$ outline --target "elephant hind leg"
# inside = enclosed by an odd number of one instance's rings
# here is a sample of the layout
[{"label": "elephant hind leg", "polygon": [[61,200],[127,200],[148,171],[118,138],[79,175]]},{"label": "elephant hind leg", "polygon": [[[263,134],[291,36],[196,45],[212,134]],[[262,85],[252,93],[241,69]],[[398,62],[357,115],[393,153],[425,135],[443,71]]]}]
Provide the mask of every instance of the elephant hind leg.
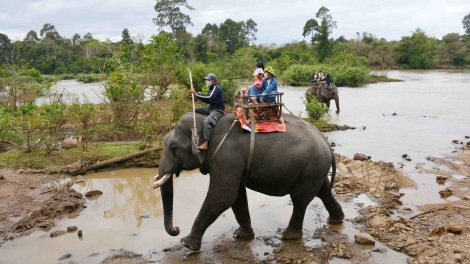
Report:
[{"label": "elephant hind leg", "polygon": [[237,221],[240,226],[239,228],[235,230],[234,234],[234,238],[248,240],[253,239],[255,235],[253,229],[251,225],[251,220],[249,212],[248,205],[246,190],[246,186],[240,186],[239,188],[237,197],[234,204],[232,206],[232,211],[233,211]]},{"label": "elephant hind leg", "polygon": [[314,189],[310,189],[305,186],[303,186],[296,190],[290,195],[292,199],[293,207],[293,211],[288,227],[284,230],[282,234],[282,238],[287,239],[301,239],[302,235],[303,222],[304,220],[306,210],[309,204],[313,199],[318,191],[319,187],[314,187]]},{"label": "elephant hind leg", "polygon": [[322,201],[325,207],[329,214],[328,223],[333,224],[341,224],[343,221],[345,217],[344,213],[341,206],[334,197],[331,190],[330,185],[328,178],[326,178],[321,187],[317,195]]}]

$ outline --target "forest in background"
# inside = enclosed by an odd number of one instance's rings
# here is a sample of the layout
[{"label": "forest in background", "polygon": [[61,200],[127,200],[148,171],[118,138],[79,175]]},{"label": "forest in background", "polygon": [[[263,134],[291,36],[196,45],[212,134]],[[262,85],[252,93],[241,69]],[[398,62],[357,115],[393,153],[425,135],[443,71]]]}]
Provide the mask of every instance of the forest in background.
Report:
[{"label": "forest in background", "polygon": [[[139,148],[143,149],[170,130],[183,113],[191,110],[191,102],[188,96],[189,79],[188,68],[192,71],[195,90],[202,91],[207,88],[202,78],[210,72],[216,74],[223,89],[226,102],[231,105],[234,101],[234,92],[239,88],[238,79],[250,80],[256,63],[261,62],[274,68],[278,82],[287,85],[309,85],[313,71],[321,70],[331,74],[336,85],[355,87],[371,82],[371,69],[427,69],[439,67],[467,67],[470,63],[470,13],[461,21],[467,34],[450,33],[439,39],[429,37],[422,30],[418,29],[398,41],[388,41],[366,32],[357,35],[356,39],[329,38],[337,25],[326,7],[321,7],[313,18],[306,21],[303,31],[303,37],[309,37],[310,41],[293,42],[283,45],[255,45],[257,26],[255,20],[239,21],[228,19],[219,25],[208,23],[198,35],[194,36],[186,31],[186,26],[191,24],[191,18],[182,12],[182,7],[191,8],[185,0],[158,0],[155,9],[158,15],[154,20],[160,31],[145,44],[141,35],[132,36],[128,29],[123,28],[121,42],[95,39],[91,33],[69,37],[60,35],[53,24],[46,23],[38,33],[33,30],[29,31],[23,40],[10,40],[7,35],[0,33],[0,150],[16,148],[28,153],[40,150],[49,155],[61,147],[61,140],[71,136],[80,136],[90,141],[101,140],[140,139]],[[64,91],[56,84],[63,79],[76,79],[83,82],[102,82],[101,103],[93,104],[73,98],[71,102],[65,100]],[[37,105],[36,100],[40,95],[49,98],[45,104]]]}]

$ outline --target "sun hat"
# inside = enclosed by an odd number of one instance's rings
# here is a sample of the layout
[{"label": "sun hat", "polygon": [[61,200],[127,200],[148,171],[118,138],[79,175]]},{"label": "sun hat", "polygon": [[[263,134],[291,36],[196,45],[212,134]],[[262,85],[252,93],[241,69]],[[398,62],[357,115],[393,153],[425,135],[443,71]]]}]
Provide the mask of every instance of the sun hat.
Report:
[{"label": "sun hat", "polygon": [[216,81],[217,79],[215,74],[211,73],[210,73],[205,77],[203,77],[203,79],[208,80],[212,80]]},{"label": "sun hat", "polygon": [[258,68],[254,71],[253,75],[256,76],[259,74],[264,74],[264,73],[263,69],[259,68]]},{"label": "sun hat", "polygon": [[268,72],[275,76],[275,74],[273,68],[271,66],[267,66],[264,70],[266,72]]}]

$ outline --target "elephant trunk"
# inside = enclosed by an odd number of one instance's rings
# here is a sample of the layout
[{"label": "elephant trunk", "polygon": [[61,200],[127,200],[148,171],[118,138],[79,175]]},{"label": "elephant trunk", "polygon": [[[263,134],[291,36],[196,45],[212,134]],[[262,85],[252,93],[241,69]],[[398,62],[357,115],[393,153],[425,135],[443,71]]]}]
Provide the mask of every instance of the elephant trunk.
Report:
[{"label": "elephant trunk", "polygon": [[165,229],[169,235],[173,236],[177,236],[180,232],[179,228],[177,226],[173,227],[173,198],[174,194],[173,185],[173,177],[170,177],[167,182],[160,187],[163,205],[164,213],[164,223]]},{"label": "elephant trunk", "polygon": [[339,101],[339,97],[338,92],[335,92],[334,97],[335,102],[336,106],[336,110],[337,108],[336,113],[339,114],[340,112]]}]

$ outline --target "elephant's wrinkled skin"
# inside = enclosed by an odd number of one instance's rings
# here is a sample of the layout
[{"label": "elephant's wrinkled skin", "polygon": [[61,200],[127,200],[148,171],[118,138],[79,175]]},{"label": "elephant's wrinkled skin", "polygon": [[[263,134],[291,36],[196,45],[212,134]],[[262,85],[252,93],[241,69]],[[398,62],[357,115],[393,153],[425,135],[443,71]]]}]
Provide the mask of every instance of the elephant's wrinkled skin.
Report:
[{"label": "elephant's wrinkled skin", "polygon": [[330,89],[325,89],[324,87],[322,92],[319,88],[321,86],[317,84],[315,84],[306,91],[306,95],[307,99],[310,99],[314,95],[317,99],[319,101],[327,104],[328,108],[330,107],[330,100],[334,99],[335,100],[336,108],[336,112],[338,115],[340,111],[339,102],[339,98],[338,91],[336,85],[332,84],[332,88]]},{"label": "elephant's wrinkled skin", "polygon": [[[333,196],[330,187],[330,182],[327,175],[331,166],[335,175],[336,165],[332,151],[323,135],[312,125],[294,116],[283,114],[287,128],[285,133],[256,133],[253,159],[244,187],[243,182],[249,154],[250,134],[239,131],[239,123],[232,129],[216,154],[207,166],[201,167],[191,150],[191,129],[193,125],[193,113],[186,113],[173,129],[165,138],[163,152],[159,164],[159,175],[174,174],[178,176],[181,170],[192,170],[199,167],[203,174],[210,173],[210,186],[204,202],[188,236],[180,240],[183,245],[193,250],[199,250],[204,232],[223,212],[231,207],[240,226],[234,233],[234,238],[249,239],[255,238],[251,223],[246,192],[247,187],[255,191],[274,196],[290,195],[293,203],[293,212],[288,226],[283,233],[285,239],[301,239],[304,215],[308,205],[316,195],[321,199],[329,213],[329,223],[340,224],[344,218],[342,208]],[[179,234],[179,228],[173,226],[173,181],[171,177],[161,188],[164,212],[164,225],[168,234],[175,236]],[[232,114],[226,114],[219,121],[213,131],[209,156],[206,150],[202,152],[203,157],[210,160],[216,148],[229,129],[236,116]],[[198,132],[200,131],[205,116],[196,114]]]}]

